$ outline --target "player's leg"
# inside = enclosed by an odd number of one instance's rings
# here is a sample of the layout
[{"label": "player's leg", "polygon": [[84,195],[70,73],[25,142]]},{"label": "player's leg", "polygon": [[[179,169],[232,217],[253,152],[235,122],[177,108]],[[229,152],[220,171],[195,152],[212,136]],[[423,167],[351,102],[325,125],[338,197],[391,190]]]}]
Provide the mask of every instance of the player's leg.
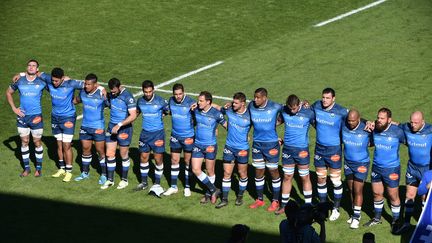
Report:
[{"label": "player's leg", "polygon": [[150,151],[151,149],[148,142],[149,138],[148,139],[147,134],[148,133],[143,130],[142,130],[140,135],[139,142],[140,162],[140,169],[141,181],[134,190],[139,191],[146,189],[148,186],[148,181],[149,165],[149,161]]},{"label": "player's leg", "polygon": [[180,171],[180,167],[181,149],[173,149],[171,146],[171,186],[163,194],[163,195],[168,196],[178,192],[178,188],[177,184],[178,178]]},{"label": "player's leg", "polygon": [[342,199],[343,187],[341,179],[341,169],[329,168],[330,176],[330,180],[331,180],[334,187],[334,203],[332,213],[329,218],[330,221],[334,221],[338,219],[340,215],[339,209],[341,200]]},{"label": "player's leg", "polygon": [[120,146],[119,148],[122,161],[122,167],[121,182],[120,180],[118,187],[117,185],[117,189],[122,189],[128,186],[128,173],[130,165],[129,150],[129,146]]},{"label": "player's leg", "polygon": [[[82,171],[81,175],[75,178],[75,181],[80,181],[84,179],[87,179],[89,176],[90,162],[91,164],[92,158],[91,149],[93,142],[92,140],[82,139],[81,138],[82,153]],[[81,133],[80,136],[81,137]]]},{"label": "player's leg", "polygon": [[292,180],[294,175],[295,169],[295,164],[284,164],[282,169],[284,174],[282,186],[282,190],[281,203],[279,207],[275,212],[276,215],[282,214],[284,213],[284,209],[290,198],[290,194],[292,187]]},{"label": "player's leg", "polygon": [[63,134],[62,139],[63,156],[65,164],[65,176],[63,179],[64,182],[68,182],[70,181],[72,177],[73,161],[73,154],[72,147],[71,143],[73,138],[73,134]]},{"label": "player's leg", "polygon": [[312,184],[310,179],[309,164],[303,165],[298,164],[300,165],[297,166],[302,184],[304,199],[306,204],[311,204],[312,202]]},{"label": "player's leg", "polygon": [[25,177],[29,175],[31,170],[30,165],[29,147],[30,133],[30,128],[26,127],[22,127],[18,126],[18,131],[21,141],[21,151],[22,161],[24,166],[24,170],[23,171],[20,175],[21,177]]},{"label": "player's leg", "polygon": [[104,185],[107,180],[107,168],[105,156],[105,137],[103,137],[103,138],[95,140],[95,145],[96,151],[98,154],[98,158],[99,164],[101,168],[101,174],[98,182],[100,185]]},{"label": "player's leg", "polygon": [[255,166],[255,179],[254,177],[255,182],[257,197],[256,201],[252,204],[248,207],[254,209],[256,208],[264,206],[265,204],[263,197],[264,186],[265,182],[265,163],[263,154],[261,150],[255,142],[253,143],[252,152],[252,157],[253,161],[252,164],[254,168]]},{"label": "player's leg", "polygon": [[161,178],[163,174],[163,167],[164,169],[163,162],[163,153],[156,153],[155,151],[154,155],[155,165],[155,180],[154,184],[160,185]]},{"label": "player's leg", "polygon": [[[368,171],[369,163],[365,163],[361,164],[357,164],[352,166],[351,174],[348,175],[348,178],[351,178],[351,185],[350,194],[352,202],[353,210],[352,220],[350,224],[350,228],[355,229],[359,227],[361,215],[361,210],[363,202],[363,193],[364,183],[368,175]],[[347,170],[344,171],[347,172]]]},{"label": "player's leg", "polygon": [[38,177],[42,175],[41,171],[42,169],[43,155],[43,151],[42,140],[41,140],[43,132],[43,128],[39,128],[37,129],[31,129],[32,139],[33,137],[33,142],[35,146],[35,150],[36,166],[35,176]]},{"label": "player's leg", "polygon": [[154,185],[158,185],[155,187],[160,187],[160,183],[163,173],[164,166],[163,161],[163,155],[165,151],[165,135],[163,130],[155,132],[151,135],[152,137],[152,142],[149,143],[152,150],[153,150],[153,154],[155,163],[155,178]]},{"label": "player's leg", "polygon": [[400,234],[404,232],[409,229],[410,225],[410,221],[414,211],[414,205],[415,199],[420,181],[423,175],[424,171],[429,169],[428,166],[420,167],[416,166],[410,162],[408,162],[408,167],[406,173],[406,185],[405,206],[404,223],[398,232]]},{"label": "player's leg", "polygon": [[[192,157],[191,161],[192,165],[192,171],[194,174],[207,188],[212,193],[216,191],[216,188],[213,183],[211,183],[209,178],[206,173],[202,171],[202,165],[204,158],[203,148],[196,146],[193,149],[192,153]],[[200,204],[205,204],[209,202],[210,200],[211,195],[206,195],[201,199]]]},{"label": "player's leg", "polygon": [[248,164],[247,161],[244,163],[239,163],[237,164],[239,176],[239,191],[237,196],[236,199],[235,205],[238,206],[242,205],[243,203],[243,197],[245,190],[246,192],[248,181],[248,176],[247,172],[248,168]]},{"label": "player's leg", "polygon": [[377,224],[381,224],[381,217],[384,205],[384,198],[383,196],[384,192],[384,188],[383,184],[381,180],[381,175],[377,173],[379,171],[372,171],[371,178],[373,195],[374,205],[374,216],[371,220],[364,224],[364,226],[372,226]]},{"label": "player's leg", "polygon": [[216,205],[216,208],[221,208],[228,205],[228,195],[231,188],[231,178],[234,167],[234,160],[230,161],[225,161],[224,159],[223,165],[224,173],[222,183],[222,197],[220,203]]},{"label": "player's leg", "polygon": [[117,142],[112,140],[107,140],[106,143],[106,156],[107,176],[107,180],[101,187],[101,189],[106,189],[114,185],[114,175],[116,167],[116,158]]},{"label": "player's leg", "polygon": [[264,157],[266,161],[266,166],[272,179],[272,190],[273,194],[272,201],[271,205],[267,208],[267,211],[272,212],[278,210],[279,206],[279,200],[281,188],[281,178],[279,172],[279,167],[280,147],[279,142],[269,144],[263,151]]},{"label": "player's leg", "polygon": [[184,154],[185,170],[184,174],[185,178],[185,183],[184,196],[188,197],[191,196],[190,183],[191,164],[191,160],[192,154],[191,150],[189,151],[184,151],[183,154]]}]

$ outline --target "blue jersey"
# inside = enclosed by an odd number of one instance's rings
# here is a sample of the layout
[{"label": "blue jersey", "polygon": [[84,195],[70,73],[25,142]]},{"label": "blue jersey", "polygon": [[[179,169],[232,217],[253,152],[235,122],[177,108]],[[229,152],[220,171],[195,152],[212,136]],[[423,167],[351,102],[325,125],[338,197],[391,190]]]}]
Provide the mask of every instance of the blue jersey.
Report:
[{"label": "blue jersey", "polygon": [[252,124],[254,128],[253,133],[253,138],[254,142],[274,142],[278,141],[278,137],[276,127],[277,120],[282,109],[282,106],[268,99],[266,105],[263,107],[256,107],[252,101],[248,106],[251,116]]},{"label": "blue jersey", "polygon": [[429,166],[431,161],[432,147],[432,124],[425,124],[420,130],[416,132],[412,132],[410,128],[410,124],[408,123],[401,126],[405,134],[407,144],[408,148],[410,161],[415,164],[421,166]]},{"label": "blue jersey", "polygon": [[129,110],[135,110],[136,108],[136,102],[135,100],[129,91],[124,88],[120,91],[120,92],[118,96],[112,96],[112,94],[109,94],[109,105],[111,110],[110,115],[110,123],[112,123],[116,124],[123,121],[124,120],[129,116]]},{"label": "blue jersey", "polygon": [[335,103],[330,109],[323,109],[321,101],[317,101],[311,106],[315,113],[316,135],[316,140],[318,144],[325,146],[339,146],[341,143],[341,130],[346,118],[348,111],[347,109]]},{"label": "blue jersey", "polygon": [[51,98],[52,106],[52,115],[59,117],[68,117],[75,116],[76,111],[73,102],[74,93],[76,89],[82,90],[84,86],[84,81],[70,80],[64,81],[56,88],[52,83],[51,79],[51,75],[46,74],[42,73],[41,77],[47,84],[48,90],[50,94]]},{"label": "blue jersey", "polygon": [[196,130],[195,143],[199,145],[213,145],[217,144],[216,137],[216,129],[218,123],[222,125],[226,122],[224,118],[222,113],[218,110],[212,107],[206,112],[199,109],[194,109],[194,114],[196,122]]},{"label": "blue jersey", "polygon": [[251,120],[249,112],[247,108],[242,114],[236,112],[231,108],[226,109],[222,109],[222,113],[226,115],[228,119],[227,126],[227,130],[226,145],[232,148],[241,150],[245,150],[249,149],[248,135],[251,125]]},{"label": "blue jersey", "polygon": [[432,170],[430,170],[425,172],[421,180],[420,184],[418,188],[418,195],[423,196],[421,195],[425,195],[428,191],[427,185],[431,183],[432,181]]},{"label": "blue jersey", "polygon": [[197,103],[193,99],[188,96],[184,96],[183,100],[179,103],[176,102],[174,97],[170,98],[168,103],[172,119],[172,135],[177,136],[175,137],[189,138],[194,136],[194,128],[192,110],[191,112],[190,108],[192,104]]},{"label": "blue jersey", "polygon": [[32,81],[27,80],[26,76],[18,78],[17,82],[11,84],[10,87],[13,91],[19,90],[20,96],[20,109],[26,116],[31,115],[36,115],[42,113],[41,102],[42,93],[46,86],[46,84],[41,78],[37,77]]},{"label": "blue jersey", "polygon": [[151,132],[159,131],[164,129],[163,119],[163,115],[168,111],[168,106],[167,101],[158,95],[154,94],[151,100],[147,101],[143,97],[139,98],[137,102],[137,106],[138,110],[142,113],[142,129],[146,131]]},{"label": "blue jersey", "polygon": [[364,130],[366,125],[364,121],[360,121],[357,127],[353,129],[349,129],[347,124],[344,124],[342,131],[342,139],[344,146],[344,157],[346,161],[357,162],[368,162],[370,161],[368,148],[371,141],[371,133]]},{"label": "blue jersey", "polygon": [[284,138],[284,145],[287,146],[300,148],[304,148],[308,147],[309,142],[308,141],[308,134],[310,125],[314,122],[314,114],[312,110],[305,108],[301,106],[299,111],[295,114],[291,113],[286,106],[284,106],[281,118],[284,123],[285,127]]},{"label": "blue jersey", "polygon": [[97,89],[91,93],[87,93],[84,89],[80,91],[79,98],[83,105],[83,117],[82,126],[95,129],[104,129],[105,124],[104,115],[104,109],[107,104],[106,98],[102,94],[101,90]]},{"label": "blue jersey", "polygon": [[400,143],[405,143],[405,137],[402,129],[395,125],[391,124],[387,129],[380,133],[373,131],[373,143],[375,147],[374,154],[374,160],[373,158],[374,165],[381,167],[395,167],[400,166],[400,162],[399,153]]}]

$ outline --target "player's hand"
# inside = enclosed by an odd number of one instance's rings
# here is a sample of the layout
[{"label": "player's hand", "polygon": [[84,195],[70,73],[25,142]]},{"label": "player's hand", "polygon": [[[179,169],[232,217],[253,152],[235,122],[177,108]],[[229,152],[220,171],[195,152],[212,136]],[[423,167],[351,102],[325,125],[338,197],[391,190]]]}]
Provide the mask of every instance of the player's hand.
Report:
[{"label": "player's hand", "polygon": [[227,102],[224,106],[225,109],[227,109],[231,107],[232,106],[232,102]]},{"label": "player's hand", "polygon": [[283,145],[283,139],[282,138],[278,138],[279,145]]},{"label": "player's hand", "polygon": [[373,121],[368,121],[367,120],[366,125],[364,129],[365,131],[372,132],[374,130],[375,126],[375,122]]},{"label": "player's hand", "polygon": [[66,81],[70,80],[72,79],[68,76],[64,76],[63,80]]},{"label": "player's hand", "polygon": [[21,109],[20,108],[17,108],[13,109],[13,112],[20,117],[24,117],[25,115]]},{"label": "player's hand", "polygon": [[119,125],[115,125],[112,129],[111,134],[117,134],[119,129],[120,129],[120,126]]},{"label": "player's hand", "polygon": [[198,105],[199,104],[195,103],[190,106],[190,110],[194,111],[198,106]]},{"label": "player's hand", "polygon": [[21,76],[19,75],[21,74],[15,74],[12,79],[12,82],[15,83],[18,81]]},{"label": "player's hand", "polygon": [[310,104],[308,100],[303,100],[302,103],[305,108],[310,108]]},{"label": "player's hand", "polygon": [[107,93],[106,89],[102,86],[101,87],[98,83],[97,90],[98,88],[101,92],[102,96],[106,99],[107,99]]}]

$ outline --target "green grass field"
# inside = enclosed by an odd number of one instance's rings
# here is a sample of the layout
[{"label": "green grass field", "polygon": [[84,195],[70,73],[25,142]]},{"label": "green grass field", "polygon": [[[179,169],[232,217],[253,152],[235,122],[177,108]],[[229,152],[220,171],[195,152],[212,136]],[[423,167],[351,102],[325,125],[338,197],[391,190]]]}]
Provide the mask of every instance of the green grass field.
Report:
[{"label": "green grass field", "polygon": [[[370,3],[373,0],[305,1],[146,1],[128,0],[76,1],[5,0],[0,11],[0,67],[1,90],[6,90],[13,74],[25,70],[27,60],[35,57],[41,64],[40,70],[48,72],[55,66],[63,67],[68,75],[82,80],[87,73],[94,72],[104,81],[116,76],[125,84],[139,86],[145,78],[160,83],[220,60],[223,64],[181,80],[188,92],[196,93],[206,89],[215,95],[231,97],[234,92],[242,91],[251,99],[255,89],[262,86],[268,88],[270,99],[282,103],[289,94],[294,93],[310,101],[319,100],[322,88],[330,86],[337,91],[337,102],[349,108],[357,107],[365,118],[374,119],[377,110],[383,106],[390,107],[396,121],[407,121],[411,112],[418,109],[424,111],[427,121],[431,121],[432,59],[432,2],[425,0],[390,0],[380,5],[319,28],[313,25]],[[138,183],[134,172],[129,175],[130,186],[122,191],[112,189],[103,191],[99,189],[94,167],[90,181],[65,183],[49,176],[56,171],[55,139],[50,135],[50,96],[45,93],[43,99],[45,126],[45,149],[44,174],[43,178],[19,178],[20,166],[19,138],[16,131],[15,118],[3,94],[0,109],[5,119],[0,125],[0,136],[3,143],[0,147],[0,207],[2,211],[2,238],[7,242],[21,242],[30,240],[40,242],[104,241],[193,242],[220,242],[226,240],[232,225],[242,223],[251,226],[250,242],[278,242],[278,224],[284,218],[268,213],[263,209],[252,211],[245,206],[237,207],[232,204],[220,210],[198,204],[202,189],[197,185],[191,198],[184,198],[181,192],[169,198],[158,199],[131,190]],[[394,236],[389,233],[389,214],[381,226],[351,230],[345,222],[348,217],[349,200],[344,197],[342,214],[338,222],[327,222],[327,242],[359,242],[364,232],[373,232],[378,242],[407,242],[409,235]],[[137,173],[139,160],[137,148],[141,122],[140,117],[135,123],[134,138],[130,153]],[[366,184],[362,223],[369,219],[373,210],[370,183]],[[218,181],[222,180],[221,162],[225,131],[219,128]],[[401,154],[404,175],[407,159],[407,149],[402,145]],[[80,154],[79,141],[74,139],[74,157]],[[169,118],[165,120],[167,136],[171,126]],[[311,145],[315,142],[315,133],[312,128],[310,135]],[[301,190],[291,194],[296,199],[301,199]],[[169,154],[165,154],[166,168],[169,168]],[[75,162],[74,174],[78,176],[79,166]],[[254,185],[250,179],[249,187],[252,194]],[[247,197],[246,204],[253,202],[252,197]],[[234,202],[234,193],[230,192],[230,200]],[[163,178],[163,185],[167,188],[167,181]],[[404,189],[403,185],[400,191],[403,199]],[[167,99],[169,94],[159,93]],[[226,101],[216,100],[220,105]],[[171,85],[162,88],[171,90]],[[165,178],[170,178],[166,169]]]}]

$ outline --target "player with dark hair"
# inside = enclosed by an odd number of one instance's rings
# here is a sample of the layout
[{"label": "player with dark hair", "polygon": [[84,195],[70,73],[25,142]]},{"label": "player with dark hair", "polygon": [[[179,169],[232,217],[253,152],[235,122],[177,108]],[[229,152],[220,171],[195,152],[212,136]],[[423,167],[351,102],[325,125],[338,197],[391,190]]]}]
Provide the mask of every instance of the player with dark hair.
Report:
[{"label": "player with dark hair", "polygon": [[285,106],[284,106],[278,123],[284,123],[285,127],[282,155],[282,159],[284,176],[282,187],[282,198],[280,208],[274,213],[283,215],[285,206],[288,202],[290,198],[290,194],[292,187],[292,181],[294,174],[296,164],[302,182],[303,192],[305,199],[305,203],[312,204],[312,186],[309,173],[309,164],[310,162],[308,134],[310,125],[314,123],[314,114],[312,110],[304,107],[300,100],[296,95],[292,94],[287,98]]},{"label": "player with dark hair", "polygon": [[80,181],[89,178],[89,174],[90,164],[92,160],[92,152],[91,150],[93,142],[95,143],[96,152],[98,153],[98,159],[101,170],[101,174],[99,180],[99,184],[101,185],[105,184],[107,177],[107,170],[105,160],[105,132],[104,128],[105,124],[104,113],[104,109],[107,105],[107,101],[97,83],[98,79],[96,75],[90,72],[85,78],[85,87],[76,98],[75,103],[81,102],[83,105],[83,118],[80,130],[80,137],[82,148],[82,171],[81,175],[75,178],[75,181]]},{"label": "player with dark hair", "polygon": [[116,77],[109,80],[108,84],[110,91],[108,98],[109,102],[109,106],[111,110],[110,115],[110,119],[106,133],[105,138],[107,154],[107,180],[104,185],[101,186],[101,189],[106,189],[109,187],[114,185],[114,176],[116,165],[116,153],[117,145],[119,145],[119,150],[122,161],[122,173],[121,180],[116,189],[122,189],[128,186],[128,172],[130,164],[129,153],[129,146],[132,140],[133,129],[132,122],[137,118],[136,107],[136,102],[131,93],[126,88],[121,86],[121,82]]},{"label": "player with dark hair", "polygon": [[340,217],[339,209],[343,191],[343,187],[341,177],[341,172],[342,162],[341,158],[342,154],[341,141],[341,130],[347,116],[348,110],[335,102],[336,97],[335,92],[332,88],[325,88],[322,92],[322,99],[315,102],[312,107],[315,113],[316,141],[314,161],[317,177],[317,181],[318,195],[321,202],[327,201],[327,172],[329,169],[330,175],[330,180],[332,181],[334,194],[334,204],[331,216],[329,218],[330,222],[336,220]]},{"label": "player with dark hair", "polygon": [[384,184],[386,187],[387,195],[389,196],[393,218],[391,229],[392,234],[398,232],[398,221],[400,214],[399,182],[400,178],[400,162],[399,153],[400,143],[405,143],[405,137],[402,129],[391,123],[392,119],[392,112],[387,108],[381,108],[378,112],[373,133],[373,143],[375,147],[371,177],[372,187],[374,198],[374,206],[375,216],[364,226],[372,226],[377,224],[381,224],[381,216],[384,204]]},{"label": "player with dark hair", "polygon": [[[225,129],[227,125],[222,113],[212,106],[212,95],[207,91],[203,91],[199,94],[198,101],[198,107],[194,111],[194,115],[196,122],[196,133],[194,145],[192,152],[192,170],[195,175],[208,189],[200,202],[202,204],[207,204],[210,200],[212,204],[216,203],[217,198],[221,191],[214,185],[216,177],[215,174],[215,162],[217,151],[217,141],[216,136],[217,124],[221,124]],[[202,165],[204,159],[207,174],[201,170]]]},{"label": "player with dark hair", "polygon": [[154,193],[156,196],[160,196],[164,190],[160,185],[160,181],[163,174],[163,154],[165,151],[165,137],[163,119],[164,115],[168,113],[168,106],[167,101],[160,96],[155,94],[155,91],[153,82],[149,80],[144,80],[142,84],[143,97],[139,98],[137,102],[138,112],[142,113],[142,129],[139,141],[140,161],[141,183],[136,188],[137,191],[146,189],[148,185],[147,178],[148,178],[149,166],[150,152],[153,151],[154,161],[155,159],[155,179],[154,184],[150,189],[150,193]]},{"label": "player with dark hair", "polygon": [[216,205],[216,208],[221,208],[228,205],[228,195],[231,188],[231,178],[235,164],[236,162],[239,175],[239,189],[235,204],[237,206],[243,205],[243,195],[248,183],[247,171],[249,152],[248,134],[251,126],[250,114],[246,105],[246,98],[245,94],[241,92],[238,92],[234,94],[230,107],[221,109],[222,113],[228,118],[226,143],[224,149],[223,162],[224,174],[222,182],[222,199],[220,203]]},{"label": "player with dark hair", "polygon": [[[37,177],[41,176],[43,157],[43,148],[41,139],[43,132],[43,125],[41,101],[42,93],[46,86],[46,83],[36,75],[40,64],[35,60],[29,60],[27,63],[27,69],[25,75],[9,86],[6,92],[6,98],[12,110],[17,116],[17,125],[18,131],[21,141],[21,149],[22,161],[24,165],[24,169],[20,176],[23,177],[30,175],[30,154],[29,147],[30,133],[32,134],[33,142],[35,146],[36,167],[35,176]],[[20,103],[20,107],[16,107],[12,94],[17,90],[19,91]]]},{"label": "player with dark hair", "polygon": [[277,119],[281,112],[282,106],[272,101],[267,98],[267,90],[264,88],[259,88],[255,90],[254,96],[254,100],[249,104],[248,108],[251,115],[251,119],[253,127],[253,137],[252,154],[253,162],[252,164],[255,168],[255,181],[257,196],[256,201],[248,207],[253,209],[264,206],[265,204],[263,197],[264,186],[265,182],[265,168],[267,167],[272,178],[272,182],[273,196],[271,205],[266,209],[270,212],[276,211],[279,207],[279,198],[280,194],[281,180],[278,169],[279,156],[280,152],[280,145],[278,136],[276,130]]},{"label": "player with dark hair", "polygon": [[359,111],[355,109],[351,109],[348,113],[346,121],[342,129],[342,139],[344,146],[344,157],[345,161],[344,168],[344,172],[350,193],[350,197],[352,202],[353,214],[347,222],[350,224],[350,228],[354,229],[358,229],[361,216],[361,209],[363,201],[363,191],[364,183],[367,177],[369,169],[370,160],[368,147],[369,147],[371,140],[371,133],[366,131],[365,132],[366,123],[361,118]]},{"label": "player with dark hair", "polygon": [[180,171],[180,161],[181,153],[183,150],[185,166],[185,183],[184,196],[189,197],[191,194],[189,181],[190,165],[191,157],[194,141],[194,129],[193,116],[191,107],[197,102],[185,94],[183,85],[179,83],[173,84],[173,96],[169,99],[168,103],[172,121],[172,129],[170,141],[171,157],[171,187],[164,192],[163,195],[168,196],[178,192],[177,182]]}]

